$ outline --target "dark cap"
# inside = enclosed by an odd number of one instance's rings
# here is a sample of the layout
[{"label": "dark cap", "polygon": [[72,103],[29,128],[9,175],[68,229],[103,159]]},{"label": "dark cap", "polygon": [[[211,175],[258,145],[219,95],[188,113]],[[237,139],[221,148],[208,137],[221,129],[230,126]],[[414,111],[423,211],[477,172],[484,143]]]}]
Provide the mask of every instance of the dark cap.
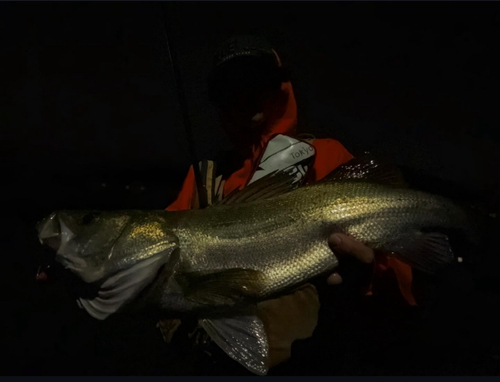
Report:
[{"label": "dark cap", "polygon": [[245,56],[260,57],[266,59],[278,66],[279,66],[278,58],[269,42],[264,38],[260,36],[244,35],[239,36],[235,36],[224,42],[216,53],[214,59],[214,68],[218,67],[232,58]]}]

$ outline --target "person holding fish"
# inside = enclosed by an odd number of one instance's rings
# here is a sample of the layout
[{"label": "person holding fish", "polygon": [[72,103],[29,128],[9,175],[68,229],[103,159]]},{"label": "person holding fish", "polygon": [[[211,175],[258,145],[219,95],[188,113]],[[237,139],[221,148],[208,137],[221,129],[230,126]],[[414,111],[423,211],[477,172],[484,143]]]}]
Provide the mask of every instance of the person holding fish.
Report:
[{"label": "person holding fish", "polygon": [[[37,225],[39,241],[55,251],[54,261],[71,273],[78,286],[75,295],[78,306],[97,320],[148,307],[156,311],[154,316],[166,342],[179,339],[180,332],[223,351],[224,359],[232,358],[254,374],[263,375],[290,357],[292,342],[312,336],[318,320],[319,298],[313,280],[325,276],[327,283],[336,285],[343,281],[337,270],[349,280],[342,267],[351,256],[372,267],[372,281],[365,294],[379,294],[376,281],[394,276],[403,297],[409,305],[416,305],[411,291],[412,267],[431,274],[452,263],[455,257],[447,234],[455,233],[472,245],[478,244],[478,227],[465,210],[446,198],[410,189],[395,169],[366,154],[353,157],[338,141],[297,134],[297,109],[290,79],[273,49],[259,39],[237,37],[228,42],[217,56],[214,70],[209,80],[209,96],[221,112],[221,122],[239,150],[225,161],[202,161],[196,171],[191,167],[177,199],[165,210],[74,211],[68,210],[55,211]],[[189,323],[194,323],[199,329],[189,330]]]},{"label": "person holding fish", "polygon": [[[236,147],[236,151],[222,154],[216,161],[201,161],[200,166],[206,198],[209,204],[226,196],[275,170],[289,169],[297,173],[297,185],[319,181],[338,167],[354,157],[339,141],[332,139],[315,139],[311,136],[297,134],[297,106],[289,74],[282,64],[278,55],[265,39],[255,36],[236,36],[227,41],[215,55],[214,68],[208,81],[210,99],[219,111],[220,119],[224,130]],[[269,342],[269,367],[275,366],[290,358],[292,341],[310,337],[316,325],[319,303],[315,287],[310,283],[292,294],[260,303],[259,316],[264,323]],[[391,277],[395,276],[403,296],[410,305],[416,304],[411,291],[411,268],[407,264],[379,253],[375,262],[375,253],[371,248],[345,234],[332,232],[328,240],[329,245],[336,254],[350,255],[365,264],[373,264],[374,277]],[[193,166],[191,167],[177,199],[166,210],[171,211],[194,209],[200,207]],[[341,275],[335,271],[326,280],[329,285],[339,285],[342,281]],[[168,320],[159,325],[168,333]],[[366,293],[373,294],[371,284]]]}]

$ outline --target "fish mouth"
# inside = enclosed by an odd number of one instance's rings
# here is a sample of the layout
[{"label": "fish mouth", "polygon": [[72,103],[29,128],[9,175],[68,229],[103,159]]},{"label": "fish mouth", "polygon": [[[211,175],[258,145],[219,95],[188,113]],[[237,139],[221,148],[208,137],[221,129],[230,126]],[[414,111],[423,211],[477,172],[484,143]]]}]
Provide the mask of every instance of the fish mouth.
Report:
[{"label": "fish mouth", "polygon": [[[86,283],[90,284],[97,283],[112,275],[106,261],[101,259],[85,258],[79,253],[77,245],[73,245],[73,239],[77,236],[70,227],[74,226],[75,222],[73,217],[63,211],[55,211],[37,223],[36,228],[38,232],[38,239],[43,246],[53,254],[52,258],[54,263],[69,271]],[[118,239],[127,226],[126,222],[122,222],[120,230],[114,233],[115,238],[114,241]],[[44,272],[46,267],[39,269],[39,274],[38,279],[46,279]],[[84,220],[90,214],[86,211],[82,211]],[[111,246],[110,251],[113,251]]]},{"label": "fish mouth", "polygon": [[48,277],[47,272],[50,268],[61,266],[72,269],[81,265],[81,261],[77,257],[66,254],[62,254],[65,244],[73,237],[73,233],[69,229],[62,219],[59,213],[54,212],[39,222],[36,226],[38,233],[38,238],[41,244],[46,248],[41,259],[41,264],[37,272],[36,279],[40,281],[46,281]]},{"label": "fish mouth", "polygon": [[61,226],[58,218],[55,212],[50,215],[41,221],[37,225],[38,237],[41,243],[53,249],[57,252],[61,245]]},{"label": "fish mouth", "polygon": [[74,296],[94,296],[96,293],[95,288],[91,286],[80,277],[80,273],[74,270],[80,270],[81,264],[78,263],[78,258],[67,254],[63,255],[60,253],[63,249],[65,242],[74,235],[69,229],[58,212],[56,211],[43,219],[36,224],[36,229],[38,234],[38,238],[44,248],[41,252],[40,264],[36,272],[35,280],[43,284],[56,282],[58,284],[67,286]]},{"label": "fish mouth", "polygon": [[56,254],[61,244],[61,228],[55,212],[49,216],[40,221],[36,226],[40,243],[56,252],[43,250],[41,261],[36,273],[35,279],[40,282],[46,282],[53,279],[53,269],[56,264],[55,260]]}]

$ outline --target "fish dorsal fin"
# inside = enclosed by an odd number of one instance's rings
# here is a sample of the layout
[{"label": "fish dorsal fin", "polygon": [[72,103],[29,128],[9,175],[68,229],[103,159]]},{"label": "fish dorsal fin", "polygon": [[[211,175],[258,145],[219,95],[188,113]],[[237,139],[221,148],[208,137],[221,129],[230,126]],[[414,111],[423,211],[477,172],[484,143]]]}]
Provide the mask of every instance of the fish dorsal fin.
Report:
[{"label": "fish dorsal fin", "polygon": [[268,359],[269,347],[264,326],[260,319],[255,315],[241,315],[233,317],[210,319],[203,319],[199,321],[201,325],[213,340],[225,353],[250,371],[258,375],[266,375],[268,370]]},{"label": "fish dorsal fin", "polygon": [[238,204],[259,200],[268,199],[288,192],[293,190],[298,186],[295,176],[284,170],[275,171],[259,179],[240,190],[237,189],[228,194],[225,198],[220,201],[215,202],[212,206],[216,206]]},{"label": "fish dorsal fin", "polygon": [[400,171],[395,166],[384,163],[376,159],[372,154],[366,152],[350,160],[337,168],[320,181],[331,183],[347,180],[356,180],[365,181],[382,184],[395,187],[404,188],[408,187]]}]

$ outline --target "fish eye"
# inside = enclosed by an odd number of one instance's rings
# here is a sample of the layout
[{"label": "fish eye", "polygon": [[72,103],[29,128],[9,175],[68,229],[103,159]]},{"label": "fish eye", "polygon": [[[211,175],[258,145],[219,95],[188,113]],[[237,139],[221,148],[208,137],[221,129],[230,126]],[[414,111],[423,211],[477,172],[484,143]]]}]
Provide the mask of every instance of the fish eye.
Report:
[{"label": "fish eye", "polygon": [[101,214],[97,212],[90,212],[83,216],[82,221],[83,224],[86,225],[90,224]]}]

